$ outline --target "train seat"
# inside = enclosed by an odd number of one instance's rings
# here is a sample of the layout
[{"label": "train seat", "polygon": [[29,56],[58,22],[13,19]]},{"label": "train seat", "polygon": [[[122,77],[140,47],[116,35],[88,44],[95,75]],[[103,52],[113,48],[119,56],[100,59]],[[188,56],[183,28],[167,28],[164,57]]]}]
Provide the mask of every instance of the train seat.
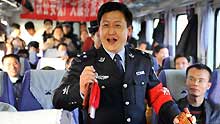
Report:
[{"label": "train seat", "polygon": [[167,87],[170,91],[171,95],[176,101],[180,99],[181,98],[185,97],[187,94],[186,86],[185,85],[186,71],[184,70],[168,69],[166,69],[161,71],[158,78],[159,78],[159,79],[163,84],[163,86]]},{"label": "train seat", "polygon": [[52,102],[52,98],[54,93],[54,91],[59,85],[65,73],[65,71],[63,70],[30,70],[25,73],[23,81],[22,94],[18,104],[18,110],[23,111],[33,110],[42,109],[49,109],[53,108]]}]

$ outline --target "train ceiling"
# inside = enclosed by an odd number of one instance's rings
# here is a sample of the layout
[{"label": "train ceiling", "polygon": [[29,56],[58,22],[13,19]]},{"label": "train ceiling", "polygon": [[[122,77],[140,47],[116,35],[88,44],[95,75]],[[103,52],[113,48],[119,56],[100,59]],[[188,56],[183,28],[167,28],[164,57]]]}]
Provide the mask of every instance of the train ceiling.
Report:
[{"label": "train ceiling", "polygon": [[[194,2],[205,1],[203,0],[122,0],[124,3],[128,5],[135,17],[141,17],[147,14],[151,13],[155,13],[163,11],[167,8],[174,8],[178,6],[184,6],[192,4],[196,3]],[[6,16],[13,16],[14,12],[20,11],[24,11],[24,7],[27,10],[31,11],[32,8],[31,3],[33,3],[34,0],[0,0],[0,14]],[[22,3],[24,1],[27,3]]]}]

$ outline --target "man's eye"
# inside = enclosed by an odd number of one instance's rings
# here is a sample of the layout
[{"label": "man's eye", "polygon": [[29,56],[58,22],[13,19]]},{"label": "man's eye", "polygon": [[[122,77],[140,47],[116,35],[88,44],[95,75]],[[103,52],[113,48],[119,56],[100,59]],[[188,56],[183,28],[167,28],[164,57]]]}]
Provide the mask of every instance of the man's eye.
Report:
[{"label": "man's eye", "polygon": [[120,25],[115,25],[115,27],[120,28],[122,26]]},{"label": "man's eye", "polygon": [[103,24],[103,27],[108,27],[108,24]]}]

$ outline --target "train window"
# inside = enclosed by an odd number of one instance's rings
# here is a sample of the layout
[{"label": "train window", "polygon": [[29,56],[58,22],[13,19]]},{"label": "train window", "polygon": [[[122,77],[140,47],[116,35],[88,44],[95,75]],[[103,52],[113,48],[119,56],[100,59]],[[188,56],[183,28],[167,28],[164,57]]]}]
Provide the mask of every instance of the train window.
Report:
[{"label": "train window", "polygon": [[178,15],[176,19],[176,45],[177,45],[179,41],[182,34],[182,33],[187,25],[188,23],[187,15],[185,14],[180,14],[182,15]]},{"label": "train window", "polygon": [[217,12],[216,16],[217,14],[216,19],[216,30],[215,35],[216,33],[215,37],[216,41],[215,39],[215,67],[219,67],[220,65],[220,54],[218,54],[220,51],[220,49],[218,48],[220,45],[220,8],[219,10],[218,8]]},{"label": "train window", "polygon": [[155,19],[154,20],[154,25],[153,23],[154,28],[156,28],[159,22],[159,19],[157,18]]}]

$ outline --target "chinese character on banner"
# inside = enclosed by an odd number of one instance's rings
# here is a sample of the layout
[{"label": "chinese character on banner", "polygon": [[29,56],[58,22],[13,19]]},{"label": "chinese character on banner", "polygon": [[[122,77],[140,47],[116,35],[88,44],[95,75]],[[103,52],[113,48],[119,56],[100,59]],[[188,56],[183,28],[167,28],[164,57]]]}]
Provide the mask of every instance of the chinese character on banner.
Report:
[{"label": "chinese character on banner", "polygon": [[56,20],[75,21],[88,21],[95,20],[96,18],[97,12],[100,6],[104,3],[110,1],[114,1],[121,2],[124,0],[34,0],[33,7],[34,7],[34,11],[33,12],[23,13],[19,16],[22,18],[31,19],[35,19],[42,20],[47,18],[48,19]]}]

